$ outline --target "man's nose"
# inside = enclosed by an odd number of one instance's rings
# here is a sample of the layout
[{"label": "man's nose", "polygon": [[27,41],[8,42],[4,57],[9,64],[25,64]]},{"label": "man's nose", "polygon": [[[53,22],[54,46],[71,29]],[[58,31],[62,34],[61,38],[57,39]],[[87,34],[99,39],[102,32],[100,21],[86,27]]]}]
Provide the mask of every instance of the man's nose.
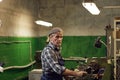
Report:
[{"label": "man's nose", "polygon": [[62,40],[64,38],[60,37],[59,40]]}]

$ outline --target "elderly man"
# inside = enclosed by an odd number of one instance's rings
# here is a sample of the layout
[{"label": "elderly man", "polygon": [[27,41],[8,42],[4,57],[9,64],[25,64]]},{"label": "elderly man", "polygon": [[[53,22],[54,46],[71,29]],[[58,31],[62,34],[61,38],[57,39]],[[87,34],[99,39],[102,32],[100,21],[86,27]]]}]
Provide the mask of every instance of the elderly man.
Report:
[{"label": "elderly man", "polygon": [[82,76],[87,73],[84,71],[73,71],[68,69],[64,66],[64,62],[60,53],[60,48],[62,43],[63,35],[63,30],[61,28],[55,27],[57,28],[54,28],[49,32],[48,39],[47,38],[48,43],[47,45],[43,50],[41,54],[41,58],[42,64],[43,76],[42,74],[41,80],[63,80],[63,77],[66,76]]}]

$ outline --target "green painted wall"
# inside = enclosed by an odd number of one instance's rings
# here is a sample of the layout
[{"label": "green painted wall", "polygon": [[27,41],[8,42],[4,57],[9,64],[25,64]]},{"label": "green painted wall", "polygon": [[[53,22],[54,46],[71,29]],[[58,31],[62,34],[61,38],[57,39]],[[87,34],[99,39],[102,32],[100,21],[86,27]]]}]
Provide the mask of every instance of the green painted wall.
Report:
[{"label": "green painted wall", "polygon": [[[82,57],[102,57],[106,55],[105,48],[105,47],[103,44],[101,48],[99,48],[99,49],[94,47],[94,43],[96,38],[98,37],[94,36],[73,36],[71,37],[65,37],[63,40],[62,49],[62,53],[64,57],[74,56],[79,57],[77,56]],[[102,39],[105,43],[105,38],[103,35]]]},{"label": "green painted wall", "polygon": [[[4,67],[13,66],[18,66],[25,65],[31,62],[31,59],[34,60],[35,51],[40,50],[42,50],[45,45],[46,45],[45,40],[46,42],[46,37],[0,37],[0,62],[4,62],[5,63]],[[106,50],[105,46],[101,46],[103,47],[98,49],[93,46],[94,42],[97,37],[98,36],[64,36],[62,47],[62,56],[64,57],[68,57],[72,56],[77,57],[102,57],[106,55]],[[0,80],[2,79],[3,80],[25,80],[28,75],[28,72],[34,68],[34,66],[29,67],[24,69],[15,69],[7,70],[2,73],[0,73]],[[66,65],[67,68],[73,68],[78,65],[77,64],[77,63],[73,61],[66,61],[65,65]],[[105,36],[102,36],[102,40],[105,41],[107,41],[106,40]],[[30,52],[31,50],[32,52]],[[29,54],[31,53],[31,55]]]},{"label": "green painted wall", "polygon": [[[0,37],[0,62],[4,62],[5,63],[4,67],[13,66],[20,66],[25,65],[31,62],[31,57],[32,59],[33,61],[34,59],[35,51],[39,50],[40,46],[39,41],[40,43],[40,38],[31,38],[27,37],[29,38],[21,37]],[[22,79],[26,76],[28,75],[28,71],[29,71],[34,68],[33,67],[32,65],[31,67],[23,69],[15,69],[7,70],[2,73],[0,73],[0,80],[17,80]],[[31,50],[32,52],[30,52]],[[31,55],[29,54],[31,53]]]}]

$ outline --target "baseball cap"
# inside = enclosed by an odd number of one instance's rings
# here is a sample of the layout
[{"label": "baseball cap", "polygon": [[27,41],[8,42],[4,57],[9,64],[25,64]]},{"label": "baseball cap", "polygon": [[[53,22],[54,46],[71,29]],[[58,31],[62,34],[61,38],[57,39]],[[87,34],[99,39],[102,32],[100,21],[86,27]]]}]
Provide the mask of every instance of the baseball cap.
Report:
[{"label": "baseball cap", "polygon": [[62,32],[64,31],[60,28],[58,27],[56,27],[51,30],[50,31],[48,35],[49,36],[52,34],[54,34],[58,32]]}]

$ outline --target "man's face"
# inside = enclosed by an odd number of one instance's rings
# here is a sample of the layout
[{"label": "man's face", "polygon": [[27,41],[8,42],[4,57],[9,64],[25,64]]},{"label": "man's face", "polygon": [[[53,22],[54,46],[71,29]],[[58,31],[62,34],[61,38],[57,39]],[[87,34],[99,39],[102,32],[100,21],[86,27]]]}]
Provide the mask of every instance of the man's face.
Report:
[{"label": "man's face", "polygon": [[62,43],[63,35],[63,33],[62,32],[58,32],[56,33],[51,35],[50,40],[55,46],[60,47]]}]

